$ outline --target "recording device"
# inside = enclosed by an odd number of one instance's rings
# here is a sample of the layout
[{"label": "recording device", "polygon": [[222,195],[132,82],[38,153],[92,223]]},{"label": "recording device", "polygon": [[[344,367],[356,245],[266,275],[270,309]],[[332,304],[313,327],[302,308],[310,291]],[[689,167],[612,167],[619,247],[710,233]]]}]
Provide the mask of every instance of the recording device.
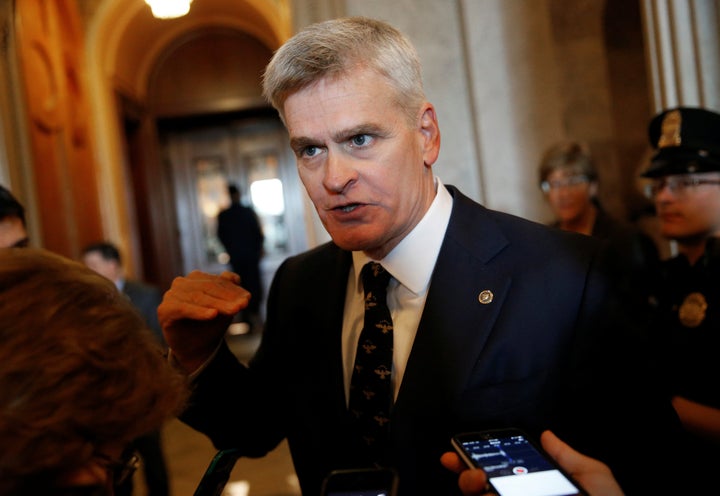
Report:
[{"label": "recording device", "polygon": [[471,468],[480,468],[485,471],[491,489],[500,496],[537,496],[544,495],[567,496],[588,496],[578,483],[571,479],[541,447],[532,442],[524,432],[518,429],[500,429],[460,434],[453,437],[451,443],[463,461]]},{"label": "recording device", "polygon": [[240,456],[240,452],[237,448],[218,451],[211,461],[194,493],[194,496],[220,496],[229,478],[235,464]]},{"label": "recording device", "polygon": [[378,469],[363,469],[337,470],[330,473],[325,479],[322,487],[321,496],[395,496],[397,492],[398,480],[397,473],[393,470],[389,468],[380,468]]}]

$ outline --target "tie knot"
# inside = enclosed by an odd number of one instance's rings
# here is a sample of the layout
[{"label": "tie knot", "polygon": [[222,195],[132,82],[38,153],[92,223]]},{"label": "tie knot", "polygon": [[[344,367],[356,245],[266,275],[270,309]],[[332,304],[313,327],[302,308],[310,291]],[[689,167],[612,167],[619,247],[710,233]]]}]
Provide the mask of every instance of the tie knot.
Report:
[{"label": "tie knot", "polygon": [[385,293],[389,281],[391,277],[390,273],[386,271],[381,264],[374,262],[368,262],[362,269],[361,274],[365,293],[369,292],[369,291]]}]

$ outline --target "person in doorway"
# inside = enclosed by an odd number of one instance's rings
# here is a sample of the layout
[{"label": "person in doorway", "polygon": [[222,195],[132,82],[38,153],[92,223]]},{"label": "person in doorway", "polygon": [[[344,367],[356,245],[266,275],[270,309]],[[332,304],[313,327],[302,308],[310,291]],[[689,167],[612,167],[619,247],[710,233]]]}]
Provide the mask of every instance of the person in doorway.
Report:
[{"label": "person in doorway", "polygon": [[154,430],[181,410],[188,394],[185,378],[170,367],[140,316],[108,280],[83,265],[47,251],[30,248],[8,248],[0,251],[0,424],[0,494],[18,496],[112,496],[115,485],[131,475],[137,461],[128,447],[132,440]]},{"label": "person in doorway", "polygon": [[25,215],[25,211],[23,206],[12,194],[9,190],[0,185],[0,248],[15,247],[26,247],[29,243],[29,239],[26,227]]},{"label": "person in doorway", "polygon": [[[106,278],[113,282],[120,292],[126,296],[140,314],[161,345],[165,346],[157,315],[157,309],[162,299],[162,294],[159,289],[143,282],[126,278],[119,249],[110,242],[103,241],[87,245],[82,251],[82,260],[84,264]],[[157,430],[149,433],[133,441],[133,446],[142,459],[144,470],[145,482],[149,496],[166,496],[170,493],[167,469],[162,446],[161,431]],[[128,479],[117,490],[118,496],[128,495],[132,494],[133,484],[132,479]]]},{"label": "person in doorway", "polygon": [[251,302],[243,312],[242,320],[249,324],[251,333],[258,331],[262,328],[261,305],[263,297],[260,263],[263,253],[264,234],[255,211],[250,207],[241,204],[241,195],[237,186],[232,184],[227,187],[231,202],[229,207],[219,213],[217,221],[217,235],[228,253],[233,272],[239,275],[243,285],[253,296]]},{"label": "person in doorway", "polygon": [[720,465],[720,396],[717,385],[720,380],[720,363],[717,358],[717,351],[720,347],[720,227],[720,113],[702,108],[677,107],[665,110],[654,117],[649,124],[649,139],[656,152],[643,176],[650,179],[649,195],[654,201],[662,235],[676,242],[678,254],[663,262],[652,285],[653,291],[651,300],[656,318],[650,329],[659,349],[659,362],[664,368],[663,380],[673,404],[688,435],[687,455],[694,465],[693,472],[684,490],[690,494],[700,494],[718,485],[711,471],[694,470],[699,463],[707,467]]},{"label": "person in doorway", "polygon": [[[514,426],[537,436],[548,428],[579,450],[608,464],[628,493],[647,494],[669,483],[646,475],[672,462],[674,433],[680,429],[669,402],[661,400],[643,374],[643,355],[634,355],[634,343],[612,305],[612,284],[603,271],[604,246],[593,238],[554,229],[481,206],[441,180],[432,170],[440,151],[440,132],[435,108],[424,95],[420,62],[413,46],[401,32],[381,21],[353,16],[314,24],[294,36],[275,53],[264,74],[264,93],[285,122],[301,179],[332,241],[286,260],[278,269],[269,293],[266,324],[260,348],[247,367],[234,358],[223,339],[229,320],[252,299],[237,275],[194,272],[174,280],[158,311],[173,363],[192,377],[194,396],[180,419],[209,436],[218,448],[237,447],[247,456],[262,456],[287,437],[303,494],[318,494],[324,477],[333,469],[389,465],[399,472],[401,495],[458,495],[458,476],[439,463],[454,433]],[[642,457],[624,446],[628,438],[642,447]]]}]

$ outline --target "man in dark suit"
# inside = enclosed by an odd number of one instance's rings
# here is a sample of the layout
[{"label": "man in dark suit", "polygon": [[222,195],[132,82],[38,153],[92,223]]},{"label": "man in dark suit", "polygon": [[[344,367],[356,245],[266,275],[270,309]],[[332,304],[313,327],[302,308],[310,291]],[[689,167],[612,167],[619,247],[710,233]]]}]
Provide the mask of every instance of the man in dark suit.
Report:
[{"label": "man in dark suit", "polygon": [[[431,169],[439,154],[440,134],[434,107],[424,97],[419,60],[407,38],[389,25],[369,19],[351,17],[314,25],[294,36],[273,57],[264,76],[264,92],[286,123],[301,179],[333,241],[285,261],[277,272],[269,294],[265,332],[260,349],[247,368],[237,362],[221,339],[232,316],[247,304],[249,296],[231,272],[217,276],[196,272],[175,280],[158,311],[173,361],[195,380],[194,398],[181,419],[209,436],[218,447],[240,447],[247,456],[262,456],[287,437],[303,494],[318,495],[322,479],[333,469],[381,465],[391,466],[399,472],[401,495],[448,495],[458,493],[457,477],[439,464],[453,433],[516,425],[536,435],[549,427],[582,452],[608,463],[628,492],[647,493],[655,481],[645,474],[670,460],[669,441],[678,425],[667,402],[655,401],[653,385],[628,372],[632,353],[635,334],[622,332],[609,298],[612,289],[602,270],[603,246],[591,238],[555,230],[482,207],[436,177]],[[373,369],[390,383],[390,406],[371,418],[384,430],[368,434],[364,409],[351,406],[357,392],[376,393],[355,381],[361,364],[355,359],[387,345],[365,335],[364,312],[386,302],[364,292],[366,262],[380,262],[373,274],[390,273],[386,299],[390,317],[375,326],[392,332],[391,365]]]},{"label": "man in dark suit", "polygon": [[232,184],[227,187],[231,202],[230,206],[219,213],[217,220],[217,235],[228,253],[232,270],[241,277],[243,287],[252,293],[252,299],[247,308],[242,311],[243,315],[241,320],[248,323],[251,331],[259,331],[262,327],[261,313],[262,289],[260,262],[263,252],[264,235],[257,215],[252,208],[241,204],[241,195],[237,186]]},{"label": "man in dark suit", "polygon": [[[136,280],[126,279],[120,253],[117,247],[111,243],[102,241],[86,246],[82,252],[82,260],[85,265],[112,281],[120,291],[126,295],[163,347],[165,346],[157,315],[157,310],[162,298],[162,293],[155,287]],[[142,459],[147,490],[149,496],[167,496],[169,492],[169,483],[167,469],[163,452],[160,432],[156,431],[136,439],[132,444],[132,448],[136,450]],[[121,487],[116,489],[116,494],[120,496],[132,494],[133,482],[130,477]]]}]

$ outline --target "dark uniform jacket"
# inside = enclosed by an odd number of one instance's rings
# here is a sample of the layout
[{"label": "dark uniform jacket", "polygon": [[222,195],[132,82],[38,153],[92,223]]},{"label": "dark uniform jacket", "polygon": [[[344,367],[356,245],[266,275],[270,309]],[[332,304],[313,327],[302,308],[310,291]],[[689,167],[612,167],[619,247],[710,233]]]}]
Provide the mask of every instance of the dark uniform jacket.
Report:
[{"label": "dark uniform jacket", "polygon": [[[720,408],[720,241],[711,238],[707,243],[705,254],[692,266],[683,254],[661,263],[650,301],[654,313],[650,330],[661,373],[660,378],[668,398],[679,396],[711,407]],[[687,494],[710,494],[720,493],[720,489],[715,472],[705,468],[720,466],[720,445],[688,433],[683,440],[685,444],[683,448],[685,467],[680,469],[688,474],[685,490]]]}]

